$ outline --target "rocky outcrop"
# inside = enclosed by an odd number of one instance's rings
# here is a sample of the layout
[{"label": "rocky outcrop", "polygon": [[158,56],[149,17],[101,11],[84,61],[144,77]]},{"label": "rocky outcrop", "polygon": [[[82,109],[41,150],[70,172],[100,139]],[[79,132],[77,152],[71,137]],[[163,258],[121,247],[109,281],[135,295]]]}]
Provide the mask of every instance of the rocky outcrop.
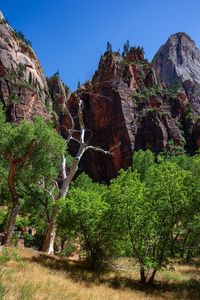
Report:
[{"label": "rocky outcrop", "polygon": [[153,59],[152,64],[158,78],[162,81],[168,84],[172,84],[177,82],[181,82],[184,84],[184,88],[190,102],[194,109],[199,115],[200,111],[200,50],[196,46],[194,41],[185,33],[180,32],[170,36],[166,44],[161,47]]},{"label": "rocky outcrop", "polygon": [[54,75],[47,79],[50,95],[52,100],[53,108],[53,109],[56,113],[58,117],[62,116],[65,111],[66,111],[66,107],[67,101],[71,94],[70,89],[62,82],[58,73],[58,72],[54,74]]},{"label": "rocky outcrop", "polygon": [[19,33],[12,29],[4,19],[2,12],[0,15],[0,99],[6,109],[8,120],[17,121],[26,118],[32,118],[34,114],[38,114],[47,117],[49,114],[44,104],[50,100],[47,82],[37,58],[33,50],[26,39],[24,38],[23,34]]},{"label": "rocky outcrop", "polygon": [[194,41],[185,33],[180,32],[170,36],[166,43],[159,49],[154,58],[152,62],[152,65],[155,71],[157,78],[162,82],[169,86],[175,85],[177,84],[183,88],[188,100],[188,113],[186,117],[187,122],[185,124],[185,128],[187,128],[187,131],[191,133],[192,139],[190,139],[190,150],[195,149],[197,146],[199,149],[199,142],[200,138],[199,131],[200,107],[200,50],[196,46]]},{"label": "rocky outcrop", "polygon": [[[190,106],[186,94],[182,88],[176,91],[170,91],[163,84],[158,84],[154,71],[151,66],[144,58],[142,49],[138,48],[132,48],[127,53],[123,54],[107,52],[101,58],[98,69],[95,73],[91,81],[82,86],[78,91],[70,96],[67,102],[73,116],[77,117],[76,101],[77,94],[84,101],[84,117],[87,130],[87,139],[89,143],[95,146],[99,146],[106,150],[113,149],[113,157],[107,156],[94,151],[87,152],[83,158],[81,168],[92,176],[95,180],[102,181],[108,181],[117,175],[118,171],[122,168],[128,168],[132,162],[132,156],[135,151],[139,149],[150,149],[157,153],[168,150],[178,153],[182,152],[193,138],[193,134],[186,129],[190,121],[187,117],[190,113]],[[70,122],[66,112],[62,114],[61,125],[65,128],[70,127]],[[77,147],[73,142],[70,147],[72,155],[75,148]],[[63,130],[63,136],[67,138],[67,132]],[[78,122],[76,126],[78,130]]]}]

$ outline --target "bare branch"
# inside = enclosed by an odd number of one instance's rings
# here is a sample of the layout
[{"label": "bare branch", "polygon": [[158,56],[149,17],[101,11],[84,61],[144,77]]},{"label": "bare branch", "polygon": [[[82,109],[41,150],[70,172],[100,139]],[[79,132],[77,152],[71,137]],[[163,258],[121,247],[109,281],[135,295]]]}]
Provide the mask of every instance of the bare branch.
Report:
[{"label": "bare branch", "polygon": [[62,157],[62,172],[63,180],[67,177],[66,170],[66,158],[63,154]]},{"label": "bare branch", "polygon": [[45,186],[45,182],[43,178],[42,182],[39,182],[40,185],[41,183],[42,188],[50,195],[53,201],[55,200],[55,196],[53,192],[54,192],[54,191],[56,188],[58,192],[59,191],[59,187],[57,181],[52,179],[51,182],[52,182],[54,186],[53,186],[52,190],[50,190]]},{"label": "bare branch", "polygon": [[84,148],[84,152],[90,149],[95,151],[100,152],[107,155],[113,155],[115,154],[111,151],[113,150],[121,145],[121,142],[119,143],[111,148],[111,149],[107,151],[102,149],[102,148],[94,146],[87,146]]},{"label": "bare branch", "polygon": [[84,152],[86,152],[86,151],[91,149],[92,150],[103,153],[104,154],[109,155],[113,155],[113,153],[109,151],[103,150],[102,148],[93,146],[87,146],[84,148]]}]

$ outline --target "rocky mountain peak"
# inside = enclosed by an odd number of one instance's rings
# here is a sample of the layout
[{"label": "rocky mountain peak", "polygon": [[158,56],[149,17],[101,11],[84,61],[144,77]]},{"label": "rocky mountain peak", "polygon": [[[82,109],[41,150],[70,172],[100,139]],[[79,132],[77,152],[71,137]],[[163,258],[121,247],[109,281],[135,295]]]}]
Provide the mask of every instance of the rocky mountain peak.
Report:
[{"label": "rocky mountain peak", "polygon": [[162,46],[160,48],[156,54],[152,62],[158,76],[160,80],[168,83],[180,80],[184,81],[189,80],[192,82],[200,83],[200,51],[196,46],[194,41],[186,33],[180,32],[170,36],[166,43]]},{"label": "rocky mountain peak", "polygon": [[153,59],[152,64],[156,74],[159,80],[168,84],[173,84],[178,82],[182,82],[186,93],[191,104],[195,112],[199,114],[200,112],[200,50],[196,46],[194,41],[186,33],[180,32],[170,36],[166,43],[162,46],[160,48]]}]

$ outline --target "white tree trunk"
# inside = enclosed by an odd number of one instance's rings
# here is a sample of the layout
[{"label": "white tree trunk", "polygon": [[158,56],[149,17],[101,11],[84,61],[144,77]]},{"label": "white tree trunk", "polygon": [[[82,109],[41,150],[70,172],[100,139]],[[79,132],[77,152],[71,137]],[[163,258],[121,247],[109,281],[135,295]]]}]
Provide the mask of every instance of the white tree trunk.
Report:
[{"label": "white tree trunk", "polygon": [[56,207],[54,207],[51,214],[49,222],[48,227],[45,238],[43,245],[43,251],[49,254],[54,254],[54,245],[56,233],[56,219],[57,211]]},{"label": "white tree trunk", "polygon": [[[56,221],[57,211],[57,207],[54,207],[51,214],[50,219],[43,246],[43,251],[49,254],[54,254],[54,245],[56,234]],[[58,201],[62,198],[65,197],[69,189],[70,184],[78,169],[78,165],[80,160],[74,159],[73,163],[70,169],[70,171],[68,175],[64,180],[61,188],[55,200]]]},{"label": "white tree trunk", "polygon": [[[68,174],[66,174],[66,160],[64,156],[63,155],[62,161],[62,165],[63,183],[60,189],[59,190],[58,194],[55,198],[54,201],[58,202],[61,198],[66,197],[68,191],[71,183],[78,169],[78,166],[81,159],[83,155],[87,150],[92,149],[96,151],[102,152],[102,153],[111,155],[113,154],[109,151],[104,151],[103,149],[92,146],[87,146],[85,142],[85,128],[83,118],[82,105],[82,101],[79,97],[78,108],[78,114],[80,129],[80,140],[75,140],[79,142],[79,149],[76,156],[73,161],[72,166],[71,166]],[[54,243],[56,235],[56,223],[57,207],[54,207],[51,215],[50,220],[44,242],[43,247],[43,251],[53,255],[54,252]],[[69,112],[68,112],[72,122],[72,128],[68,131],[70,131],[70,137],[68,141],[68,143],[70,139],[74,139],[73,136],[74,124],[73,119]]]}]

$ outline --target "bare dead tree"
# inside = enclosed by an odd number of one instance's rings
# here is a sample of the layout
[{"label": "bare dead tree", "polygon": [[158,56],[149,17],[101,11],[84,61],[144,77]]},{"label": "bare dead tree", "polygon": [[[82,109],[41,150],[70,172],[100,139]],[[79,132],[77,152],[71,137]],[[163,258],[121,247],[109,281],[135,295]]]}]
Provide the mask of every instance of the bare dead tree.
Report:
[{"label": "bare dead tree", "polygon": [[[99,147],[92,146],[87,144],[85,136],[86,130],[83,117],[83,102],[77,94],[78,110],[78,119],[80,130],[78,130],[80,135],[78,139],[73,136],[76,131],[75,126],[74,120],[69,110],[67,111],[71,122],[71,128],[66,128],[68,134],[67,145],[71,140],[75,140],[79,145],[78,150],[76,155],[73,159],[71,166],[67,173],[66,170],[67,166],[66,165],[66,158],[64,155],[62,158],[62,174],[63,180],[60,189],[57,184],[58,192],[54,197],[52,192],[50,192],[54,203],[58,202],[61,199],[67,195],[70,185],[78,169],[79,165],[84,153],[89,150],[97,151],[102,153],[106,155],[113,155],[112,150],[120,145],[117,145],[108,151],[104,150]],[[57,205],[53,205],[53,206],[46,234],[43,245],[43,251],[49,254],[54,254],[54,244],[56,233],[56,223],[57,209]]]}]

